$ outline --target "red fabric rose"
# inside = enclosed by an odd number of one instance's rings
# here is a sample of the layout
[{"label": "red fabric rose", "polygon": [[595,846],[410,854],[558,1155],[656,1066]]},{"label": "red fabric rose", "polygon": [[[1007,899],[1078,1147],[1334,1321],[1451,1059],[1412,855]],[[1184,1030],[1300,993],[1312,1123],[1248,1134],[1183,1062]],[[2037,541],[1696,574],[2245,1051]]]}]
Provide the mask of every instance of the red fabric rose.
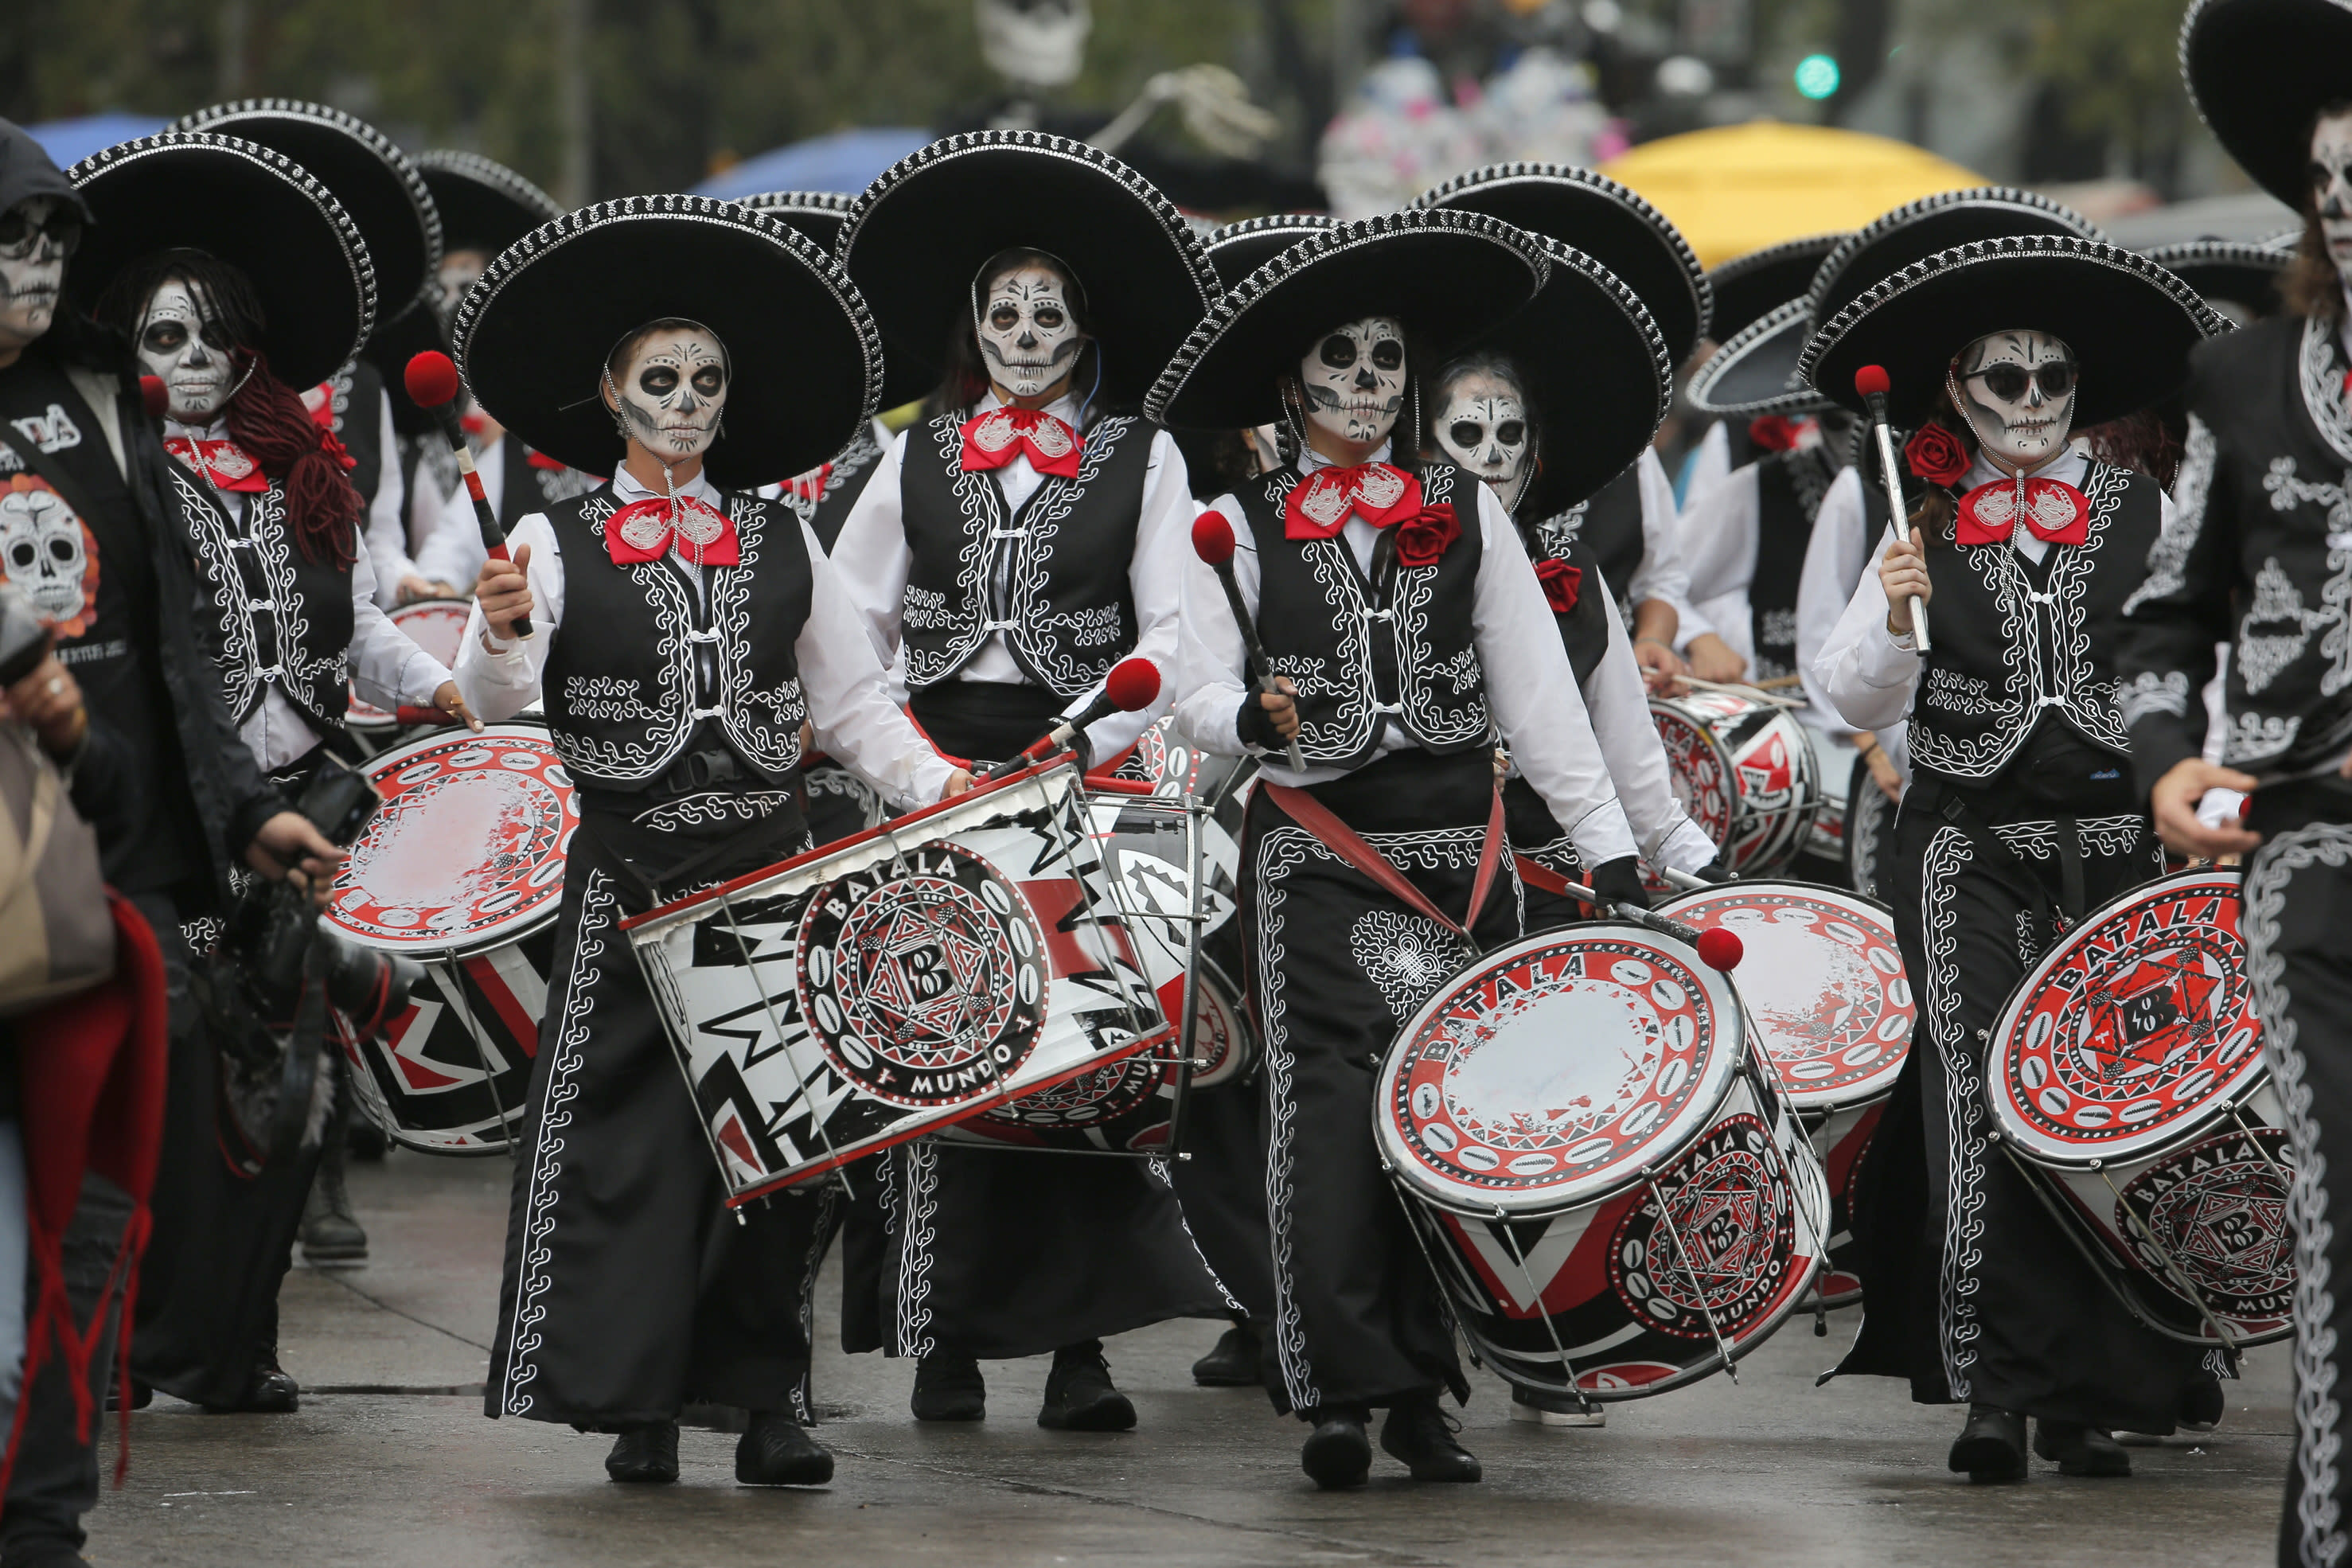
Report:
[{"label": "red fabric rose", "polygon": [[1397,524],[1397,557],[1403,565],[1419,568],[1435,565],[1446,549],[1460,537],[1461,528],[1452,503],[1437,503],[1423,507],[1418,514]]},{"label": "red fabric rose", "polygon": [[1780,415],[1765,415],[1753,419],[1747,429],[1750,443],[1759,450],[1772,452],[1793,450],[1810,421],[1792,420]]},{"label": "red fabric rose", "polygon": [[347,471],[357,468],[357,459],[350,455],[344,445],[331,429],[322,429],[320,441],[320,450]]},{"label": "red fabric rose", "polygon": [[1906,464],[1914,475],[1932,484],[1949,486],[1966,476],[1972,462],[1958,437],[1939,424],[1929,423],[1919,429],[1904,447]]},{"label": "red fabric rose", "polygon": [[1581,569],[1564,561],[1548,558],[1535,562],[1534,568],[1549,605],[1555,613],[1565,614],[1573,610],[1577,605],[1580,589]]}]

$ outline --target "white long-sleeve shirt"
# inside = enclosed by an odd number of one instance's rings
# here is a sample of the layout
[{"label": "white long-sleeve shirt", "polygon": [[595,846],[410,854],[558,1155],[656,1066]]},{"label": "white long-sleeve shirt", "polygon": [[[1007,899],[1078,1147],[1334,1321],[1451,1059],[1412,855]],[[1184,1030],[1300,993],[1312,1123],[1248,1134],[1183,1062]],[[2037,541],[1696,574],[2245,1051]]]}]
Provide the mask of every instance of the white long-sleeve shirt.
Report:
[{"label": "white long-sleeve shirt", "polygon": [[[1649,863],[1690,874],[1717,859],[1720,850],[1673,793],[1671,768],[1649,708],[1643,670],[1633,657],[1631,641],[1619,616],[1606,614],[1608,647],[1580,689],[1591,730],[1636,842]],[[1604,591],[1601,584],[1592,584],[1589,591]]]},{"label": "white long-sleeve shirt", "polygon": [[[1487,705],[1519,772],[1538,792],[1588,865],[1596,866],[1637,852],[1633,832],[1617,795],[1553,617],[1515,528],[1486,486],[1475,485],[1483,556],[1474,588],[1473,631]],[[1214,572],[1188,551],[1184,562],[1175,719],[1191,742],[1218,754],[1258,756],[1261,776],[1275,784],[1304,787],[1344,776],[1349,770],[1326,765],[1292,770],[1282,751],[1264,752],[1241,741],[1237,726],[1240,706],[1255,689],[1244,682],[1244,643]],[[1260,578],[1254,541],[1238,500],[1229,493],[1211,504],[1235,524],[1234,577],[1244,605],[1255,615]],[[1369,573],[1379,530],[1352,515],[1341,531],[1360,569]],[[1418,744],[1398,726],[1389,726],[1380,744],[1382,756]],[[1326,465],[1311,450],[1301,459],[1307,472]]]},{"label": "white long-sleeve shirt", "polygon": [[[953,770],[889,699],[883,671],[823,549],[789,509],[777,509],[771,516],[802,531],[813,576],[811,609],[794,647],[799,676],[822,751],[856,772],[902,809],[937,801]],[[488,722],[511,718],[540,697],[543,668],[564,617],[565,566],[555,533],[544,512],[534,512],[520,520],[508,537],[512,552],[530,550],[526,573],[532,599],[532,637],[509,641],[491,637],[478,600],[469,618],[455,672],[459,688],[477,714]],[[615,499],[622,506],[656,495],[623,468],[613,479]],[[723,510],[724,497],[699,475],[677,491]]]},{"label": "white long-sleeve shirt", "polygon": [[1636,607],[1651,598],[1659,599],[1675,609],[1679,625],[1674,639],[1678,643],[1716,629],[1695,605],[1689,574],[1678,539],[1679,517],[1672,482],[1654,447],[1645,447],[1637,462],[1637,482],[1641,504],[1644,548],[1642,561],[1625,587],[1625,602]]},{"label": "white long-sleeve shirt", "polygon": [[[1162,674],[1160,696],[1145,710],[1111,714],[1086,731],[1092,757],[1103,761],[1128,748],[1149,724],[1169,710],[1176,666],[1181,581],[1190,549],[1189,528],[1195,514],[1183,458],[1167,431],[1153,432],[1129,581],[1139,634],[1131,656],[1150,659]],[[900,651],[902,599],[912,563],[902,504],[901,472],[907,442],[928,428],[919,422],[891,441],[835,540],[832,559],[835,574],[859,613],[877,658],[887,666]],[[991,634],[952,679],[1012,684],[1034,684],[1018,665],[1002,633]],[[1023,454],[993,472],[1009,518],[1016,517],[1045,480]],[[1076,426],[1081,408],[1076,395],[1048,405],[1045,412]],[[1099,682],[1066,704],[1064,714],[1078,712],[1102,689]],[[968,416],[998,403],[992,391],[986,402],[966,411]]]},{"label": "white long-sleeve shirt", "polygon": [[365,552],[371,558],[379,607],[387,609],[395,605],[398,583],[415,571],[406,549],[405,489],[403,480],[398,441],[388,395],[378,399],[379,456],[377,480],[364,528]]}]

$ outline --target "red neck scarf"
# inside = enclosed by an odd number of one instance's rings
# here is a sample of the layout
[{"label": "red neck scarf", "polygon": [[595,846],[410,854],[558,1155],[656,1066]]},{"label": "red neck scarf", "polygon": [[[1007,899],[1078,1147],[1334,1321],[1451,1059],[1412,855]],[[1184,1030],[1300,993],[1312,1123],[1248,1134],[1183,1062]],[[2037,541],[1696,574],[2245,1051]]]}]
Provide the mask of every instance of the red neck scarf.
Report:
[{"label": "red neck scarf", "polygon": [[1046,412],[1003,405],[976,416],[960,426],[962,442],[961,468],[965,471],[989,471],[1005,467],[1016,457],[1024,456],[1040,474],[1075,479],[1079,470],[1080,441],[1071,425]]},{"label": "red neck scarf", "polygon": [[2004,478],[1979,486],[1959,499],[1956,525],[1956,542],[1963,547],[2009,540],[2021,515],[2031,536],[2049,543],[2080,545],[2087,541],[2088,502],[2080,490],[2062,481],[2036,477],[2019,481]]},{"label": "red neck scarf", "polygon": [[1339,534],[1352,514],[1381,529],[1419,515],[1422,510],[1422,491],[1417,477],[1386,463],[1370,462],[1350,467],[1326,466],[1301,479],[1289,492],[1284,506],[1286,537],[1292,540],[1319,540]]},{"label": "red neck scarf", "polygon": [[217,490],[257,494],[268,490],[269,482],[257,461],[227,438],[214,440],[182,437],[166,437],[166,450],[199,474]]},{"label": "red neck scarf", "polygon": [[699,500],[681,495],[676,498],[652,497],[625,505],[604,523],[604,539],[610,557],[617,566],[659,560],[675,548],[698,565],[740,565],[740,547],[732,520]]}]

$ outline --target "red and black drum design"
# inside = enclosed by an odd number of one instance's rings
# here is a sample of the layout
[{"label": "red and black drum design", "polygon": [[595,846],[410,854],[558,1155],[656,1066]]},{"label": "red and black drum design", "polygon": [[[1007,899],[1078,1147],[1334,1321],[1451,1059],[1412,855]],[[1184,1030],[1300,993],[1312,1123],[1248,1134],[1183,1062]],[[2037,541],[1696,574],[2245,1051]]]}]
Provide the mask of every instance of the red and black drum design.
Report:
[{"label": "red and black drum design", "polygon": [[2112,1282],[2166,1331],[2199,1342],[2262,1343],[2290,1332],[2294,1256],[2285,1213],[2292,1167],[2279,1101],[2262,1061],[2260,1033],[2246,983],[2237,873],[2210,869],[2179,873],[2139,887],[2084,918],[2022,981],[1996,1023],[1988,1097],[2004,1143],[2052,1192],[2093,1253],[2110,1265]]},{"label": "red and black drum design", "polygon": [[1699,929],[1727,928],[1741,937],[1745,955],[1733,979],[1749,1027],[1777,1071],[1825,1170],[1832,1199],[1829,1262],[1819,1283],[1822,1306],[1843,1307],[1861,1300],[1860,1280],[1839,1262],[1851,1245],[1851,1188],[1856,1169],[1907,1056],[1918,1009],[1903,964],[1890,910],[1860,895],[1806,882],[1745,879],[1673,897],[1660,904],[1659,911]]},{"label": "red and black drum design", "polygon": [[1672,789],[1690,816],[1722,849],[1724,862],[1738,874],[1764,874],[1781,868],[1807,844],[1822,799],[1819,761],[1804,729],[1787,709],[1762,697],[1725,690],[1693,691],[1684,696],[1652,696],[1650,710],[1667,756]]},{"label": "red and black drum design", "polygon": [[480,734],[447,730],[383,753],[366,771],[384,800],[340,872],[323,919],[355,943],[421,961],[428,976],[378,1040],[346,1045],[358,1103],[395,1142],[424,1152],[461,1154],[502,1152],[522,1109],[545,1001],[566,852],[579,819],[571,781],[543,727],[518,722],[489,726]]},{"label": "red and black drum design", "polygon": [[[470,599],[429,599],[401,605],[387,613],[387,618],[420,648],[447,668],[454,668],[472,607]],[[353,686],[349,697],[345,724],[373,747],[383,745],[394,738],[401,727],[396,714],[377,708],[363,700]]]},{"label": "red and black drum design", "polygon": [[1468,1342],[1483,1362],[1517,1382],[1607,1400],[1640,1397],[1706,1375],[1760,1343],[1801,1300],[1819,1268],[1829,1199],[1812,1148],[1748,1050],[1739,997],[1688,945],[1635,924],[1602,921],[1561,928],[1492,952],[1434,995],[1407,1026],[1383,1062],[1374,1104],[1375,1140]]}]

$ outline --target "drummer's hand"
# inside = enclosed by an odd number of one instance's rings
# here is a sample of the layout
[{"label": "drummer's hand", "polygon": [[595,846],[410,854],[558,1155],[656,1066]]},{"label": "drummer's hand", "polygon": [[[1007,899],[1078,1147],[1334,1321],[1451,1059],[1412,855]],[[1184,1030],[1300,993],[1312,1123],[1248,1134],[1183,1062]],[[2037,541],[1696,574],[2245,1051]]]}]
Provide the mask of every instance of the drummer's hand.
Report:
[{"label": "drummer's hand", "polygon": [[1643,637],[1633,642],[1633,658],[1643,672],[1645,689],[1652,695],[1677,695],[1683,690],[1682,677],[1690,673],[1688,667],[1661,640]]},{"label": "drummer's hand", "polygon": [[2250,852],[2261,844],[2261,836],[2236,826],[2208,827],[2196,817],[2197,807],[2208,789],[2225,788],[2251,794],[2259,782],[2252,775],[2191,757],[2177,763],[2158,780],[2151,793],[2151,814],[2157,832],[2167,847],[2186,857],[2207,858]]},{"label": "drummer's hand", "polygon": [[511,562],[490,556],[482,563],[474,592],[491,633],[503,641],[513,641],[516,618],[527,616],[534,607],[527,575],[530,547],[526,544],[517,550]]},{"label": "drummer's hand", "polygon": [[1719,637],[1712,633],[1705,633],[1692,639],[1686,647],[1688,672],[1700,679],[1719,683],[1737,683],[1748,675],[1748,663]]},{"label": "drummer's hand", "polygon": [[970,790],[973,784],[973,776],[969,769],[958,768],[951,772],[942,790],[940,798],[944,800],[957,796]]},{"label": "drummer's hand", "polygon": [[451,596],[441,592],[441,585],[418,574],[411,574],[401,578],[396,587],[397,603],[404,605],[429,598]]},{"label": "drummer's hand", "polygon": [[442,682],[434,694],[433,705],[441,711],[464,722],[476,733],[481,732],[484,727],[482,721],[476,716],[463,698],[456,682],[452,679]]},{"label": "drummer's hand", "polygon": [[1239,728],[1242,741],[1265,745],[1269,731],[1276,738],[1276,744],[1286,742],[1297,736],[1300,726],[1296,701],[1296,687],[1288,677],[1275,677],[1277,692],[1257,692],[1254,698],[1257,711],[1252,712],[1246,701]]},{"label": "drummer's hand", "polygon": [[333,845],[300,813],[289,810],[277,813],[265,821],[244,853],[248,865],[271,880],[286,880],[299,890],[308,891],[315,907],[324,908],[335,869],[346,858],[343,851]]},{"label": "drummer's hand", "polygon": [[1885,626],[1892,636],[1906,637],[1914,634],[1911,601],[1915,597],[1924,604],[1932,598],[1932,584],[1926,566],[1923,536],[1915,526],[1906,540],[1899,540],[1890,545],[1880,563],[1879,575],[1890,607]]},{"label": "drummer's hand", "polygon": [[1901,778],[1884,745],[1870,731],[1860,731],[1855,738],[1874,783],[1890,802],[1900,802],[1903,785]]}]

